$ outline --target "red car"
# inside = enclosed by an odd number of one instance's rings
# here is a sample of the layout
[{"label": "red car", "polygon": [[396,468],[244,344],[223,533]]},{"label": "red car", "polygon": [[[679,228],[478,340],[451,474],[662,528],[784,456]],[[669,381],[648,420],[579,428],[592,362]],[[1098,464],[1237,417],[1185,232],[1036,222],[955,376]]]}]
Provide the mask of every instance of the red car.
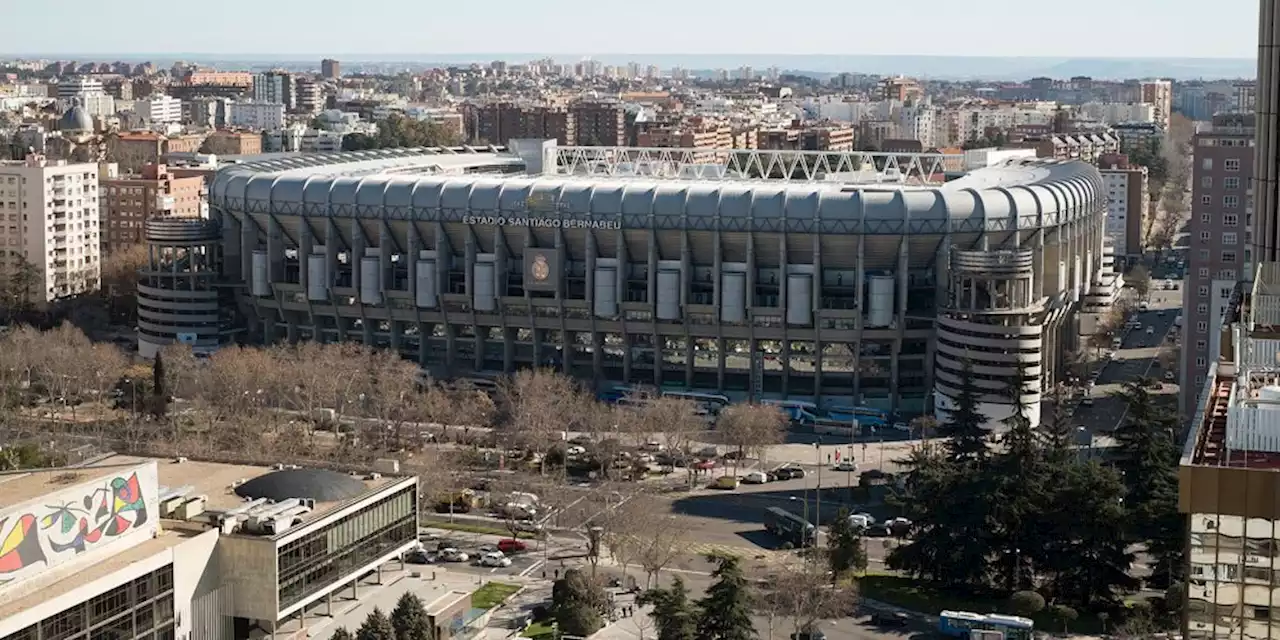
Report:
[{"label": "red car", "polygon": [[502,539],[497,544],[498,550],[506,554],[525,551],[527,548],[527,544],[515,539]]}]

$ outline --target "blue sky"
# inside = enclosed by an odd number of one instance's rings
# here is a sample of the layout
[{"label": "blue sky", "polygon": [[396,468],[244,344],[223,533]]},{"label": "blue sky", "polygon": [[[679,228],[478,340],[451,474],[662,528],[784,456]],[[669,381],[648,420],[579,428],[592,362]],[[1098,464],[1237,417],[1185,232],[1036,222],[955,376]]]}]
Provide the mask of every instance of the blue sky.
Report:
[{"label": "blue sky", "polygon": [[887,54],[1082,57],[1253,57],[1256,53],[1257,0],[811,0],[403,0],[216,0],[212,2],[104,3],[99,0],[1,0],[6,7],[0,22],[0,53],[104,53],[330,54],[352,58],[359,54],[446,54],[529,52],[592,54]]}]

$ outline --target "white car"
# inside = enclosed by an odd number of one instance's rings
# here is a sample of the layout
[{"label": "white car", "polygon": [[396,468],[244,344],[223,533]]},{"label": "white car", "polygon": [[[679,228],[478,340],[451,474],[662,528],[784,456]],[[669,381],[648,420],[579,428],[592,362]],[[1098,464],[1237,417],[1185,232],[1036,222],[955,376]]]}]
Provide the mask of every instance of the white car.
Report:
[{"label": "white car", "polygon": [[1146,334],[1150,335],[1154,334],[1154,327],[1150,326],[1146,328]]},{"label": "white car", "polygon": [[500,552],[495,551],[483,554],[479,560],[479,566],[499,568],[511,567],[512,561]]},{"label": "white car", "polygon": [[857,472],[858,468],[857,464],[848,460],[843,460],[833,466],[831,470],[839,472]]},{"label": "white car", "polygon": [[753,471],[745,474],[741,477],[741,482],[745,484],[766,484],[769,480],[768,476],[766,473],[759,471]]},{"label": "white car", "polygon": [[584,447],[577,445],[567,447],[566,452],[566,456],[580,456],[586,454],[586,450]]},{"label": "white car", "polygon": [[447,548],[439,551],[439,558],[444,561],[449,562],[465,562],[469,560],[469,555],[455,548]]},{"label": "white car", "polygon": [[909,423],[900,421],[893,423],[892,428],[899,431],[908,432],[911,428]]}]

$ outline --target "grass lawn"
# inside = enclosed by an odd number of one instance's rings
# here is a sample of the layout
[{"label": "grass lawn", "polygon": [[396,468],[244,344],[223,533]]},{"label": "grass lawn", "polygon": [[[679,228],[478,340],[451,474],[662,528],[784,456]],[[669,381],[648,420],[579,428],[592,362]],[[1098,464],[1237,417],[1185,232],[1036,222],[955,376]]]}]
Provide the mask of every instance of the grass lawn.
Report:
[{"label": "grass lawn", "polygon": [[487,610],[496,607],[521,588],[515,585],[497,582],[488,582],[472,593],[471,600],[472,608]]},{"label": "grass lawn", "polygon": [[[469,533],[488,535],[494,535],[506,537],[511,537],[511,532],[505,528],[485,526],[486,525],[467,522],[452,522],[423,519],[423,526],[440,529]],[[534,537],[532,534],[525,532],[519,532],[517,537],[521,538],[530,539]]]},{"label": "grass lawn", "polygon": [[[1005,598],[989,598],[951,593],[931,584],[900,576],[877,574],[872,573],[859,579],[860,593],[867,598],[895,605],[910,610],[935,615],[944,610],[968,611],[978,613],[1010,613]],[[1098,634],[1103,626],[1095,615],[1082,612],[1079,618],[1068,625],[1071,633]],[[1042,612],[1031,617],[1035,622],[1037,630],[1055,633],[1062,631],[1061,623],[1057,622]]]},{"label": "grass lawn", "polygon": [[535,622],[531,624],[521,633],[521,637],[537,639],[551,638],[555,631],[549,620],[544,622]]}]

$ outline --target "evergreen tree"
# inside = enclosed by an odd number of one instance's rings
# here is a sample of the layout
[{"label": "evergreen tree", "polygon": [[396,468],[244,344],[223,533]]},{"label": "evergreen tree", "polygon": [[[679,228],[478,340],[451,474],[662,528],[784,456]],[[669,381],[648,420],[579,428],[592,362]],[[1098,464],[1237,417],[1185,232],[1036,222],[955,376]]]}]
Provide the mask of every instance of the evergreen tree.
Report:
[{"label": "evergreen tree", "polygon": [[559,626],[562,634],[586,637],[596,632],[603,626],[602,613],[607,604],[607,598],[601,586],[578,569],[567,569],[562,577],[553,584],[551,614]]},{"label": "evergreen tree", "polygon": [[1126,384],[1120,395],[1127,404],[1126,420],[1115,430],[1118,451],[1116,467],[1121,471],[1126,491],[1124,501],[1126,512],[1127,532],[1131,541],[1145,543],[1148,551],[1156,560],[1153,570],[1153,582],[1166,585],[1183,577],[1184,544],[1182,538],[1185,524],[1184,517],[1177,509],[1178,489],[1177,469],[1179,453],[1177,440],[1179,425],[1176,415],[1157,406],[1154,398],[1146,391],[1151,380],[1141,380]]},{"label": "evergreen tree", "polygon": [[970,362],[966,359],[963,364],[962,377],[959,392],[954,401],[954,406],[947,418],[938,427],[938,432],[941,437],[950,439],[947,445],[948,456],[951,460],[979,464],[984,463],[989,453],[989,435],[985,426],[987,419],[978,409],[980,399],[979,392],[974,383],[973,372]]},{"label": "evergreen tree", "polygon": [[354,635],[344,627],[337,628],[330,637],[330,640],[356,640]]},{"label": "evergreen tree", "polygon": [[396,640],[396,632],[390,620],[380,609],[376,607],[367,617],[356,633],[356,640]]},{"label": "evergreen tree", "polygon": [[1021,398],[1024,388],[1024,369],[1019,365],[1016,377],[1018,381],[1010,385],[1008,395],[1013,407],[1010,416],[1001,421],[1007,429],[1002,438],[1005,449],[992,460],[992,481],[996,486],[991,498],[991,509],[997,525],[997,551],[1004,566],[1004,582],[1007,590],[1014,591],[1031,588],[1034,576],[1034,554],[1045,546],[1044,530],[1037,525],[1044,515],[1043,509],[1047,499],[1046,469],[1040,441]]},{"label": "evergreen tree", "polygon": [[909,542],[893,549],[887,559],[890,568],[907,572],[916,578],[936,581],[953,588],[973,588],[986,586],[990,553],[994,539],[989,510],[990,480],[973,466],[950,461],[944,451],[929,446],[916,448],[902,464],[908,469],[903,489],[890,498],[913,523],[913,534]]},{"label": "evergreen tree", "polygon": [[1075,466],[1062,492],[1059,504],[1070,505],[1069,511],[1057,512],[1050,517],[1057,519],[1057,532],[1069,532],[1070,536],[1056,536],[1047,552],[1058,557],[1053,589],[1058,598],[1088,608],[1105,608],[1117,603],[1118,593],[1136,586],[1138,582],[1128,574],[1134,556],[1126,550],[1129,545],[1124,535],[1123,485],[1115,472],[1094,462]]},{"label": "evergreen tree", "polygon": [[867,555],[859,533],[849,520],[849,513],[847,509],[842,508],[834,522],[830,525],[828,535],[828,553],[829,567],[832,573],[833,580],[838,578],[851,571],[861,571],[866,569],[868,561]]},{"label": "evergreen tree", "polygon": [[1068,466],[1078,459],[1076,448],[1076,431],[1068,414],[1067,397],[1062,385],[1057,385],[1053,391],[1052,410],[1048,421],[1042,421],[1039,430],[1045,462],[1055,469]]},{"label": "evergreen tree", "polygon": [[390,616],[390,620],[396,634],[396,640],[431,640],[432,636],[431,622],[421,599],[411,592],[405,592],[399,599]]},{"label": "evergreen tree", "polygon": [[706,591],[706,596],[697,602],[700,619],[694,640],[755,640],[756,636],[751,616],[752,599],[749,584],[742,571],[738,558],[733,556],[710,556],[709,559],[718,565],[711,575],[715,581]]},{"label": "evergreen tree", "polygon": [[161,352],[157,352],[153,363],[152,378],[154,395],[159,396],[167,396],[165,385],[165,371]]},{"label": "evergreen tree", "polygon": [[657,628],[657,640],[694,640],[697,630],[697,621],[693,605],[688,596],[688,591],[680,576],[675,576],[669,588],[657,588],[651,589],[640,595],[636,602],[641,606],[653,605],[650,615]]}]

